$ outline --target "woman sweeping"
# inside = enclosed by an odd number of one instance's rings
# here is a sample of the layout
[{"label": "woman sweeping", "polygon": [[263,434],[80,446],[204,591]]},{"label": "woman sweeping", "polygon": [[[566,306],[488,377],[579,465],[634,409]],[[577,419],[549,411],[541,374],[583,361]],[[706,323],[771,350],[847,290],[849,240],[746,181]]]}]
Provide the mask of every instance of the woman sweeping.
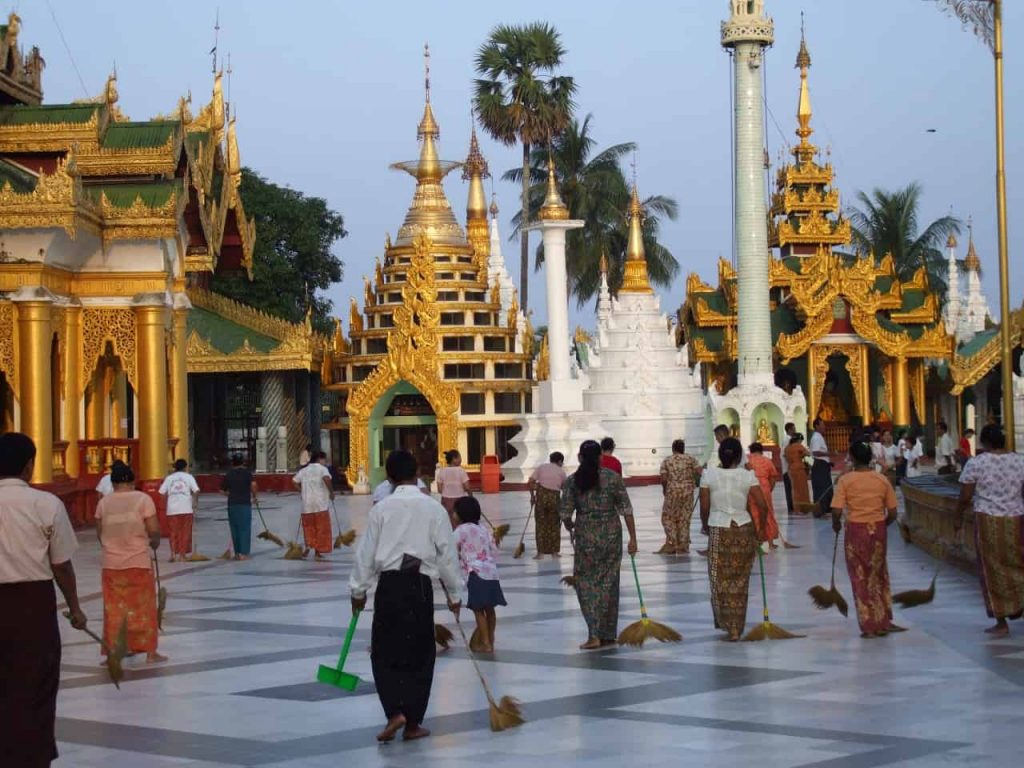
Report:
[{"label": "woman sweeping", "polygon": [[438,471],[435,479],[441,496],[441,502],[452,520],[453,529],[456,524],[454,517],[455,502],[460,498],[469,495],[470,477],[462,465],[462,458],[459,450],[448,450],[444,455],[447,465]]},{"label": "woman sweeping", "polygon": [[122,624],[127,626],[127,651],[133,653],[145,652],[147,663],[163,662],[168,658],[158,653],[157,599],[149,549],[156,551],[161,540],[155,505],[147,494],[134,490],[134,473],[128,465],[112,468],[111,479],[115,491],[99,502],[95,514],[97,534],[102,547],[102,583],[104,614],[104,640],[108,647],[114,647]]},{"label": "woman sweeping", "polygon": [[1005,437],[1000,426],[991,424],[982,429],[980,436],[981,451],[967,462],[959,479],[961,486],[955,526],[959,532],[963,523],[963,513],[973,505],[976,546],[978,554],[980,581],[988,615],[997,622],[985,632],[1002,637],[1009,634],[1008,619],[1020,619],[1024,613],[1024,455],[1006,451]]},{"label": "woman sweeping", "polygon": [[800,511],[810,503],[809,486],[809,477],[806,459],[811,456],[810,452],[804,444],[804,436],[800,433],[795,433],[784,451],[787,463],[791,486],[791,492],[794,510],[799,514],[807,514]]},{"label": "woman sweeping", "polygon": [[[743,454],[741,442],[734,438],[726,438],[718,446],[719,467],[708,467],[702,475],[700,483],[700,509],[703,533],[709,537],[708,562],[712,606],[715,627],[726,632],[729,642],[740,641],[744,629],[747,606],[749,580],[758,544],[757,529],[765,530],[766,503],[759,483],[754,473],[739,466]],[[749,509],[755,509],[762,519],[760,526],[755,528]]]},{"label": "woman sweeping", "polygon": [[694,457],[686,454],[685,441],[678,439],[672,443],[672,455],[664,460],[660,468],[660,477],[664,496],[661,520],[666,537],[665,542],[654,554],[688,554],[690,542],[690,525],[694,504],[694,493],[701,474],[701,466]]},{"label": "woman sweeping", "polygon": [[892,623],[892,602],[886,556],[887,548],[887,527],[897,519],[897,500],[892,484],[885,476],[876,472],[873,465],[873,451],[867,443],[860,442],[851,444],[849,455],[853,469],[837,478],[832,504],[833,529],[838,533],[842,527],[841,517],[845,508],[846,526],[844,550],[862,637],[873,638],[904,630]]},{"label": "woman sweeping", "polygon": [[[766,506],[765,528],[758,531],[760,541],[767,542],[770,549],[778,549],[775,541],[781,534],[774,512],[774,508],[772,496],[773,490],[779,479],[779,474],[772,460],[764,455],[763,447],[760,442],[754,442],[749,447],[748,469],[753,472],[759,483]],[[753,517],[755,525],[759,518]]]},{"label": "woman sweeping", "polygon": [[618,633],[619,578],[622,555],[622,524],[618,518],[623,516],[629,536],[627,551],[632,555],[637,551],[636,534],[632,507],[622,478],[613,471],[601,467],[601,446],[596,441],[588,440],[581,444],[578,457],[580,467],[566,480],[562,490],[560,516],[573,541],[575,553],[573,571],[579,603],[588,628],[588,640],[579,647],[584,651],[615,644]]},{"label": "woman sweeping", "polygon": [[564,455],[557,451],[550,454],[548,462],[537,467],[529,479],[529,485],[535,512],[535,536],[537,552],[533,559],[540,560],[547,554],[556,559],[560,553],[561,527],[559,516],[560,493],[566,479],[566,475],[563,468]]}]

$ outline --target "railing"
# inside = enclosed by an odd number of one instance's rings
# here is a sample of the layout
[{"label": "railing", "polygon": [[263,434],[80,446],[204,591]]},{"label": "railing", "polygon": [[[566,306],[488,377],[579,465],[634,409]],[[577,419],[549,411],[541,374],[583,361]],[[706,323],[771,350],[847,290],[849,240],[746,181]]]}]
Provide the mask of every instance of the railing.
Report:
[{"label": "railing", "polygon": [[849,449],[852,436],[854,431],[854,427],[848,424],[827,423],[823,426],[822,431],[828,446],[830,452],[834,454],[845,454]]},{"label": "railing", "polygon": [[66,441],[58,441],[53,443],[52,448],[52,476],[53,480],[67,480],[66,460],[66,456],[69,443]]},{"label": "railing", "polygon": [[80,464],[80,485],[83,479],[89,482],[95,482],[97,478],[108,472],[111,466],[115,460],[120,460],[131,466],[136,473],[138,472],[138,439],[129,439],[107,438],[105,439],[83,440],[79,441],[78,445]]}]

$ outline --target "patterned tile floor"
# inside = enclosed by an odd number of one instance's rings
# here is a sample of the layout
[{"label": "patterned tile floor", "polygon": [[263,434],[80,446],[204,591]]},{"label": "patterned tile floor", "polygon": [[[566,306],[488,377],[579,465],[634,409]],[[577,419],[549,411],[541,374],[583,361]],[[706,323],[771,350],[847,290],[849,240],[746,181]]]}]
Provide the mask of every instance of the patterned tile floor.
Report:
[{"label": "patterned tile floor", "polygon": [[[586,633],[572,593],[558,579],[571,570],[571,556],[537,562],[528,557],[513,560],[514,535],[504,543],[500,576],[510,607],[499,611],[498,651],[482,665],[495,692],[520,698],[529,722],[519,729],[493,735],[487,728],[486,702],[461,642],[439,658],[428,721],[434,737],[422,742],[377,746],[373,737],[383,721],[370,676],[367,620],[357,632],[349,667],[365,681],[352,695],[314,683],[318,663],[334,663],[349,614],[346,585],[352,555],[346,550],[321,563],[284,561],[279,549],[256,539],[252,561],[160,565],[170,595],[161,648],[171,661],[155,668],[128,661],[128,677],[119,692],[105,682],[94,645],[64,626],[65,653],[58,716],[61,764],[78,768],[400,766],[522,766],[539,759],[550,765],[624,766],[871,766],[1006,765],[1018,760],[1024,717],[1024,626],[1008,639],[992,640],[980,631],[988,624],[974,579],[951,569],[940,572],[936,603],[896,616],[911,631],[879,640],[861,640],[854,619],[816,611],[805,594],[809,586],[828,581],[832,534],[827,523],[806,519],[782,521],[786,535],[802,548],[778,551],[765,557],[772,620],[807,637],[783,642],[726,644],[712,628],[705,560],[697,556],[667,558],[651,554],[660,544],[660,488],[631,489],[642,547],[638,562],[650,614],[684,633],[684,643],[583,654],[575,649]],[[890,567],[896,590],[926,586],[935,566],[922,552],[904,546],[892,529]],[[88,615],[100,623],[99,546],[84,533],[76,565]],[[223,551],[229,537],[221,498],[203,497],[198,532],[200,550],[211,556]],[[272,529],[287,539],[296,529],[299,503],[294,495],[267,495],[262,505]],[[521,530],[528,507],[526,493],[482,497],[487,515]],[[623,570],[621,627],[639,616],[630,576]],[[340,498],[339,511],[361,529],[369,502],[366,498]],[[760,588],[755,574],[748,619],[760,617]],[[849,582],[841,571],[838,588],[850,599]],[[450,615],[439,609],[438,620],[452,624]]]}]

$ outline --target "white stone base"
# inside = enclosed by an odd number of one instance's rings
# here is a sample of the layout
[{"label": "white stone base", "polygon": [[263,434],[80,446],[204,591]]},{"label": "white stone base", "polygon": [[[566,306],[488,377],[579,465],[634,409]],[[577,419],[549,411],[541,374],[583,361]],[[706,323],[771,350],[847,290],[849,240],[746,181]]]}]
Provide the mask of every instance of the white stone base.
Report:
[{"label": "white stone base", "polygon": [[730,390],[725,395],[719,395],[716,388],[712,388],[707,397],[709,415],[712,429],[716,424],[739,425],[740,441],[745,447],[757,439],[757,431],[761,418],[765,418],[773,429],[777,445],[784,445],[784,423],[793,422],[798,432],[809,434],[806,400],[801,387],[797,386],[791,395],[776,386],[753,386],[746,384]]},{"label": "white stone base", "polygon": [[571,473],[578,465],[577,457],[579,445],[587,439],[600,440],[605,433],[599,417],[593,413],[577,410],[534,414],[522,417],[519,422],[523,429],[509,442],[518,452],[517,456],[504,463],[501,468],[505,483],[525,483],[536,467],[548,461],[549,454],[557,450],[564,454],[566,472]]},{"label": "white stone base", "polygon": [[708,450],[711,429],[706,416],[698,406],[691,414],[679,416],[667,416],[656,419],[638,419],[627,416],[603,416],[600,421],[606,435],[612,436],[616,443],[615,455],[623,465],[623,474],[627,477],[649,477],[658,475],[663,461],[672,454],[671,443],[677,439],[685,440],[687,454],[692,455],[702,461]]},{"label": "white stone base", "polygon": [[582,411],[584,406],[583,401],[583,383],[577,379],[540,382],[537,388],[538,402],[537,409],[539,413],[549,414]]}]

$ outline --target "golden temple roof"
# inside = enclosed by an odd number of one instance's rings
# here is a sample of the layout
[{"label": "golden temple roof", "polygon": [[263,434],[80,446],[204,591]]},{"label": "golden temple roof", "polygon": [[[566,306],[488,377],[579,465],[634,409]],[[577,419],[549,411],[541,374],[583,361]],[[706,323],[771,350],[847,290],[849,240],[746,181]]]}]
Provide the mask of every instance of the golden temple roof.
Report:
[{"label": "golden temple roof", "polygon": [[968,251],[964,261],[964,267],[966,271],[980,272],[981,267],[981,263],[976,251],[973,239],[973,230],[971,227],[969,238]]},{"label": "golden temple roof", "polygon": [[558,188],[553,157],[549,153],[548,166],[547,194],[540,211],[540,220],[566,220],[569,216],[569,212],[560,196]]}]

